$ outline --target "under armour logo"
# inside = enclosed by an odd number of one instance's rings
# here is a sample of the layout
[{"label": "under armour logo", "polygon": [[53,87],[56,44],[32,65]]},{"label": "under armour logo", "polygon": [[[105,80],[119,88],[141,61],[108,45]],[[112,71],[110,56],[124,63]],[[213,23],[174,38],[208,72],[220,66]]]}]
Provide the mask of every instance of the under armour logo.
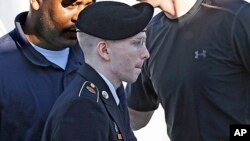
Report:
[{"label": "under armour logo", "polygon": [[195,51],[195,57],[193,58],[198,59],[199,59],[199,57],[205,58],[206,56],[206,50],[202,50],[202,52],[200,54],[199,51]]}]

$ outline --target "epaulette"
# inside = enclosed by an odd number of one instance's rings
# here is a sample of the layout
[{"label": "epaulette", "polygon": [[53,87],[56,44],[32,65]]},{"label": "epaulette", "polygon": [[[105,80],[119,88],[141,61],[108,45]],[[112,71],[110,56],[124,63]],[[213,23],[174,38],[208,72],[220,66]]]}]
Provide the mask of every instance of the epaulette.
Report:
[{"label": "epaulette", "polygon": [[80,98],[82,96],[80,95],[87,93],[85,94],[90,94],[94,96],[95,94],[96,96],[96,102],[100,101],[99,100],[99,91],[97,87],[92,83],[88,81],[85,81],[82,85],[78,95],[79,95]]}]

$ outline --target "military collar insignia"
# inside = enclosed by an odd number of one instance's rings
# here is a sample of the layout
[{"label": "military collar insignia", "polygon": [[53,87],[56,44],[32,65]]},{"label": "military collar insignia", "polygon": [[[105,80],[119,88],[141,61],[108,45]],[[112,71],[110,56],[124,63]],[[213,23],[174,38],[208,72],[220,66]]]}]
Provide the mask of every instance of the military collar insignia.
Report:
[{"label": "military collar insignia", "polygon": [[109,98],[109,94],[105,91],[102,91],[102,96],[106,99],[108,99]]}]

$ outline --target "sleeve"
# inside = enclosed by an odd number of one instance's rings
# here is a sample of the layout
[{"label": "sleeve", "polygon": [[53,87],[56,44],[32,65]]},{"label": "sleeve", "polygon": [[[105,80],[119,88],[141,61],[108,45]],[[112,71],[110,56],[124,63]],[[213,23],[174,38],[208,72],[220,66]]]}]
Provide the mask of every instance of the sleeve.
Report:
[{"label": "sleeve", "polygon": [[70,105],[62,116],[62,120],[58,123],[58,127],[54,130],[52,136],[51,134],[52,141],[81,141],[85,140],[92,141],[98,141],[109,140],[109,129],[109,124],[104,112],[103,108],[95,101],[91,98],[86,97],[84,98],[80,97],[70,103]]},{"label": "sleeve", "polygon": [[159,104],[158,97],[156,93],[154,91],[151,83],[149,80],[145,80],[145,77],[144,79],[142,73],[138,78],[136,82],[131,84],[127,84],[126,89],[126,93],[127,97],[128,107],[138,111],[152,111],[158,108]]},{"label": "sleeve", "polygon": [[[2,124],[2,111],[3,111],[3,85],[2,85],[2,78],[1,78],[1,74],[0,74],[0,127],[1,129],[0,129],[0,133],[2,129],[2,125],[1,125]],[[1,137],[0,137],[1,140]],[[1,71],[0,71],[1,72]],[[1,136],[1,135],[0,135]]]},{"label": "sleeve", "polygon": [[[129,84],[127,84],[126,89],[126,91],[128,106],[133,109],[139,111],[152,111],[158,108],[159,104],[159,99],[158,95],[155,91],[150,78],[149,71],[149,66],[148,64],[150,59],[149,59],[145,61],[142,71],[135,83]],[[151,26],[149,27],[148,27],[146,32],[147,36],[147,40],[146,42],[149,52],[151,52],[151,39],[153,38],[154,34],[152,28],[152,26]]]},{"label": "sleeve", "polygon": [[236,55],[236,57],[240,64],[244,64],[243,65],[249,73],[250,71],[250,17],[249,19],[250,11],[250,4],[246,3],[245,5],[241,7],[237,14],[233,25],[232,34],[232,45],[234,48]]},{"label": "sleeve", "polygon": [[3,120],[3,116],[4,106],[8,104],[7,103],[8,98],[6,94],[4,93],[5,89],[4,91],[3,75],[1,68],[0,66],[0,129],[1,127],[0,132],[0,141],[1,139],[1,130],[3,129],[2,126],[3,121],[1,120]]}]

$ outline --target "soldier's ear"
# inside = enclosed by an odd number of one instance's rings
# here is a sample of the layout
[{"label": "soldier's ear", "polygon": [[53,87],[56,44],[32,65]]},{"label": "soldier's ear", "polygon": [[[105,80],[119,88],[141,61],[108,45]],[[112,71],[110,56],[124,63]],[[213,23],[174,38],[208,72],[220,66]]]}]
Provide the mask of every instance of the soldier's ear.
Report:
[{"label": "soldier's ear", "polygon": [[32,9],[37,10],[40,8],[41,1],[39,0],[30,0],[30,5]]},{"label": "soldier's ear", "polygon": [[110,60],[109,47],[107,42],[105,41],[100,41],[97,46],[98,53],[102,59],[106,60],[106,61]]}]

